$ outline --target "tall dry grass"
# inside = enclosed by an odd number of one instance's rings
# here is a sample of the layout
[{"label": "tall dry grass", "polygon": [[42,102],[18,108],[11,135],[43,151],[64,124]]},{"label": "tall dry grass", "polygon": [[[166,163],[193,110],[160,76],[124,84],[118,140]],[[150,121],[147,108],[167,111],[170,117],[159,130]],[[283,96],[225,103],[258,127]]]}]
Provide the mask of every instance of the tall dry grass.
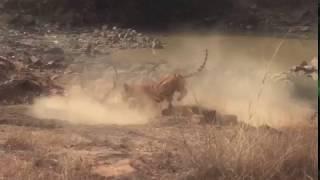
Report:
[{"label": "tall dry grass", "polygon": [[2,166],[1,171],[0,179],[21,180],[90,180],[88,179],[97,180],[102,179],[102,178],[91,173],[91,167],[90,163],[75,157],[71,156],[66,156],[60,157],[60,159],[56,161],[48,159],[48,156],[40,156],[30,161],[25,161],[17,159],[10,159],[10,158],[6,160],[6,166]]},{"label": "tall dry grass", "polygon": [[[199,179],[204,180],[218,179],[221,180],[298,180],[306,179],[311,180],[318,178],[318,148],[317,125],[311,125],[311,127],[301,127],[279,130],[263,127],[259,128],[247,126],[239,126],[220,130],[212,126],[208,126],[198,129],[194,129],[191,137],[186,137],[186,134],[182,133],[183,145],[180,149],[182,153],[182,158],[191,170],[189,171],[189,175],[182,179],[195,180]],[[270,59],[267,62],[266,71],[261,82],[256,98],[250,102],[248,113],[249,123],[255,114],[257,106],[265,86],[270,67],[285,40],[288,32],[279,43]]]},{"label": "tall dry grass", "polygon": [[187,176],[181,179],[196,180],[196,179],[207,180],[215,179],[224,180],[300,180],[308,180],[317,179],[318,175],[317,170],[318,158],[317,129],[286,130],[279,132],[275,130],[263,128],[248,128],[239,127],[228,130],[219,130],[213,127],[207,127],[198,130],[194,130],[191,137],[184,137],[183,148],[180,148],[184,162],[190,170]]}]

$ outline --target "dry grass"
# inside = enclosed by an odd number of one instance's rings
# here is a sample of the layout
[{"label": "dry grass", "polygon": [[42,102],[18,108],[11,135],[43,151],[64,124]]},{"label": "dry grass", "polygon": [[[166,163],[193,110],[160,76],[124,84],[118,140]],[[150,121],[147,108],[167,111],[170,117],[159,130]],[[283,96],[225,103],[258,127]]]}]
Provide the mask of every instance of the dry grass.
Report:
[{"label": "dry grass", "polygon": [[[285,129],[280,132],[272,128],[237,127],[233,127],[230,131],[226,129],[220,130],[215,127],[207,127],[209,126],[198,129],[194,129],[192,134],[181,133],[182,137],[182,145],[178,148],[182,155],[181,159],[184,164],[188,164],[188,174],[181,179],[196,180],[209,180],[213,179],[226,180],[312,180],[318,178],[318,148],[317,144],[318,140],[317,133],[318,129],[316,126],[307,128]],[[269,61],[256,98],[256,105],[259,100],[263,91],[270,65],[277,54],[281,46],[285,40],[281,40]],[[257,105],[253,106],[250,102],[248,118],[249,116],[249,123],[254,116]]]},{"label": "dry grass", "polygon": [[75,180],[100,179],[102,178],[92,174],[91,170],[92,168],[92,163],[88,159],[62,151],[67,138],[61,135],[43,131],[35,131],[33,132],[25,130],[20,130],[15,134],[8,137],[3,146],[6,153],[1,157],[0,155],[0,179],[25,180],[40,180],[44,179],[49,180]]},{"label": "dry grass", "polygon": [[[219,128],[215,126],[205,125],[186,124],[178,127],[162,128],[160,132],[165,134],[160,134],[156,131],[151,131],[157,135],[170,138],[170,143],[166,141],[155,143],[150,150],[150,156],[142,153],[142,159],[136,162],[133,166],[139,174],[139,178],[132,177],[128,179],[158,179],[209,180],[214,179],[223,180],[312,180],[318,177],[317,171],[318,163],[317,127],[296,128],[276,130],[271,128],[255,128],[248,126],[232,126]],[[69,131],[65,134],[52,130],[45,130],[21,128],[7,138],[3,145],[5,153],[0,152],[0,179],[25,180],[88,180],[104,179],[92,173],[92,169],[96,162],[77,155],[71,151],[65,151],[74,143],[81,143],[81,140],[73,140]]]},{"label": "dry grass", "polygon": [[28,133],[25,133],[26,132],[22,133],[18,133],[12,136],[8,137],[8,138],[4,144],[4,148],[10,151],[19,150],[34,150],[34,143],[31,137],[29,136],[32,134]]},{"label": "dry grass", "polygon": [[2,159],[6,165],[1,167],[0,174],[0,178],[6,179],[19,180],[40,180],[44,179],[49,180],[85,180],[92,179],[94,180],[101,179],[101,177],[91,174],[91,164],[87,161],[77,157],[66,155],[59,157],[55,159],[48,154],[43,154],[35,157],[30,161],[26,161],[21,158],[17,157],[13,157],[6,159]]},{"label": "dry grass", "polygon": [[71,143],[67,141],[71,138],[66,138],[66,136],[58,133],[47,131],[41,130],[33,131],[21,129],[22,130],[17,130],[17,132],[13,134],[8,137],[4,144],[5,149],[12,151],[20,150],[25,151],[33,151],[39,149],[43,149],[60,148],[66,146],[66,144]]},{"label": "dry grass", "polygon": [[271,132],[269,129],[253,129],[249,130],[244,128],[234,129],[231,132],[221,131],[211,128],[195,131],[191,142],[189,138],[184,138],[185,142],[183,148],[181,148],[183,156],[192,171],[190,171],[186,179],[216,179],[235,180],[239,179],[258,180],[265,180],[269,179],[276,180],[288,180],[317,179],[317,147],[317,133],[316,129],[310,130],[287,130],[282,133]]}]

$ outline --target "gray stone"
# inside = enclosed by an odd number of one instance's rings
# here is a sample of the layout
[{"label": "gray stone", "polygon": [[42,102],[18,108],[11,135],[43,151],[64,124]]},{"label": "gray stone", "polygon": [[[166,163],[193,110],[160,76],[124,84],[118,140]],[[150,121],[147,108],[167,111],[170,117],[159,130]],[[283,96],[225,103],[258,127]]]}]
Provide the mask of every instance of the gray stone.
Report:
[{"label": "gray stone", "polygon": [[103,25],[102,27],[102,31],[104,31],[108,30],[108,25]]},{"label": "gray stone", "polygon": [[64,50],[62,48],[54,47],[56,48],[51,48],[46,51],[46,53],[55,54],[55,55],[60,54],[64,54]]},{"label": "gray stone", "polygon": [[24,25],[34,25],[36,23],[35,18],[31,15],[22,15],[20,18],[20,23],[22,23]]},{"label": "gray stone", "polygon": [[301,29],[299,30],[303,32],[310,31],[310,27],[308,26],[302,26],[298,29]]},{"label": "gray stone", "polygon": [[154,49],[162,49],[163,47],[163,46],[159,40],[156,39],[152,41],[151,47]]},{"label": "gray stone", "polygon": [[40,59],[34,56],[31,56],[30,59],[32,63],[37,63],[39,60]]},{"label": "gray stone", "polygon": [[254,27],[251,25],[247,25],[246,28],[248,30],[250,30]]}]

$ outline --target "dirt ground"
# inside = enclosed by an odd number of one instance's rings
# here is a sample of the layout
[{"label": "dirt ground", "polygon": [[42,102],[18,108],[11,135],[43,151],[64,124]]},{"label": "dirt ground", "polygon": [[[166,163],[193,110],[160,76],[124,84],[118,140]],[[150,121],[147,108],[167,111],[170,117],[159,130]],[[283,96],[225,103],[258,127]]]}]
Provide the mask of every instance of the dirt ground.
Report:
[{"label": "dirt ground", "polygon": [[199,179],[210,179],[218,177],[225,179],[242,177],[246,176],[257,179],[265,179],[260,176],[275,179],[287,179],[316,178],[317,154],[317,127],[295,128],[279,130],[268,127],[255,128],[243,125],[229,125],[199,124],[181,119],[163,119],[159,122],[146,125],[78,125],[56,120],[46,120],[34,118],[27,114],[28,106],[1,106],[0,131],[0,138],[1,168],[0,173],[2,179]]},{"label": "dirt ground", "polygon": [[[275,179],[300,179],[304,177],[316,177],[317,153],[316,126],[311,126],[304,129],[300,128],[277,130],[267,127],[254,128],[249,126],[237,125],[203,125],[181,119],[177,121],[173,119],[147,125],[77,125],[55,120],[52,121],[34,118],[26,114],[27,106],[9,106],[1,107],[0,130],[0,148],[2,166],[0,173],[3,179],[116,179],[197,179],[201,177],[208,179],[218,177],[227,179],[234,177],[248,176],[258,178],[262,175]],[[235,172],[228,172],[227,167],[232,168]],[[233,162],[238,164],[228,164]]]}]

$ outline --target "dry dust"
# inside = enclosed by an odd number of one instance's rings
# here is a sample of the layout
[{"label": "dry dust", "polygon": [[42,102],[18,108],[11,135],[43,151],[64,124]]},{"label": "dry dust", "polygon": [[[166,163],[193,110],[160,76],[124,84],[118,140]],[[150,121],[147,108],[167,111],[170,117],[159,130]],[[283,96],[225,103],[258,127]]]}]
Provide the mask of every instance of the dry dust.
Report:
[{"label": "dry dust", "polygon": [[[271,63],[271,66],[267,67],[273,52],[281,39],[276,39],[268,43],[268,40],[264,40],[254,45],[258,46],[264,42],[270,46],[266,51],[270,52],[262,56],[258,48],[249,46],[247,49],[251,49],[253,53],[240,53],[242,47],[233,47],[233,51],[222,53],[227,48],[216,44],[211,45],[207,42],[194,41],[186,43],[191,47],[187,48],[200,53],[199,47],[192,47],[192,44],[199,44],[203,47],[207,46],[212,47],[209,51],[209,57],[207,71],[198,77],[189,80],[189,85],[190,95],[185,99],[184,103],[188,104],[197,102],[216,109],[221,112],[233,114],[237,115],[239,119],[253,125],[258,125],[267,124],[274,127],[291,126],[306,124],[314,110],[313,106],[317,103],[316,94],[314,94],[314,100],[307,100],[297,97],[294,93],[298,87],[293,86],[283,83],[278,83],[271,80],[263,81],[265,74],[271,75],[283,68],[284,61],[288,60],[289,52],[288,41],[284,41],[284,46],[280,48],[274,59]],[[308,86],[310,91],[302,93],[312,95],[317,91],[312,91],[317,87],[311,83],[315,82],[307,82],[305,86]],[[230,43],[221,38],[214,41],[227,44]],[[199,61],[199,57],[195,58]],[[195,64],[195,60],[191,61]],[[282,68],[278,66],[282,64]],[[292,63],[292,66],[296,64]]]},{"label": "dry dust", "polygon": [[[188,96],[184,99],[183,104],[192,104],[199,103],[208,107],[216,109],[220,112],[237,115],[240,120],[247,122],[253,125],[267,124],[276,127],[283,126],[300,125],[306,123],[313,111],[312,104],[317,104],[317,100],[307,101],[301,99],[293,95],[294,87],[274,85],[270,81],[263,82],[263,77],[266,72],[270,73],[279,71],[279,69],[283,69],[284,64],[288,67],[295,64],[298,60],[295,50],[296,47],[290,47],[295,41],[286,41],[269,68],[265,67],[281,39],[265,39],[261,38],[257,40],[227,37],[215,36],[209,39],[205,37],[196,37],[176,39],[173,45],[182,48],[176,48],[169,45],[165,50],[157,51],[156,55],[142,49],[139,55],[139,50],[119,52],[112,55],[115,61],[122,60],[127,56],[132,64],[136,60],[143,61],[151,58],[156,59],[165,59],[173,68],[180,69],[194,70],[196,65],[200,65],[203,57],[203,49],[209,48],[209,56],[205,72],[198,76],[188,79],[188,86],[189,92]],[[82,123],[95,124],[99,123],[108,124],[140,124],[147,123],[154,113],[145,112],[140,112],[132,110],[122,103],[116,94],[106,103],[102,103],[85,94],[78,89],[71,88],[69,97],[54,97],[40,98],[32,107],[32,112],[36,117],[62,119],[77,123]],[[244,46],[237,46],[238,43]],[[310,54],[311,58],[315,55]],[[262,94],[258,97],[259,92]]]},{"label": "dry dust", "polygon": [[[200,64],[203,58],[202,52],[205,48],[209,48],[208,64],[207,62],[206,71],[197,77],[189,79],[189,94],[184,101],[185,104],[194,104],[196,102],[229,114],[236,114],[240,120],[247,122],[253,125],[267,124],[275,127],[300,125],[305,124],[315,110],[313,106],[317,106],[316,82],[307,80],[302,78],[301,81],[304,81],[304,87],[298,87],[270,81],[263,82],[263,78],[265,74],[271,75],[280,71],[285,71],[292,66],[301,63],[302,60],[309,60],[317,53],[316,46],[310,41],[304,41],[296,39],[285,39],[282,45],[268,68],[267,65],[276,49],[282,39],[278,38],[239,36],[188,36],[188,34],[175,39],[175,45],[181,47],[172,51],[178,52],[166,52],[167,58],[174,62],[175,68],[185,67],[190,71]],[[300,97],[295,92],[302,91],[302,96],[306,95],[313,97],[306,100]]]},{"label": "dry dust", "polygon": [[45,97],[37,99],[31,108],[30,111],[32,115],[38,118],[45,119],[55,119],[64,120],[68,121],[72,123],[89,124],[115,124],[119,125],[134,124],[143,124],[147,123],[150,117],[148,113],[142,113],[137,110],[131,110],[126,104],[119,102],[119,96],[115,95],[106,102],[101,102],[86,93],[78,86],[73,86],[68,92],[68,96],[64,97],[60,96]]},{"label": "dry dust", "polygon": [[[314,111],[309,103],[298,99],[291,96],[291,91],[290,87],[275,87],[269,84],[262,85],[261,80],[258,76],[248,76],[244,75],[238,75],[233,78],[229,78],[225,76],[219,76],[219,80],[215,81],[209,78],[204,78],[190,84],[192,87],[195,95],[200,104],[204,104],[209,107],[213,107],[221,112],[227,113],[236,114],[240,120],[250,123],[252,125],[258,125],[267,124],[274,127],[297,125],[301,125],[307,122],[313,111]],[[193,97],[189,96],[185,101],[187,104],[195,101]],[[261,96],[257,97],[261,87],[262,91]]]}]

